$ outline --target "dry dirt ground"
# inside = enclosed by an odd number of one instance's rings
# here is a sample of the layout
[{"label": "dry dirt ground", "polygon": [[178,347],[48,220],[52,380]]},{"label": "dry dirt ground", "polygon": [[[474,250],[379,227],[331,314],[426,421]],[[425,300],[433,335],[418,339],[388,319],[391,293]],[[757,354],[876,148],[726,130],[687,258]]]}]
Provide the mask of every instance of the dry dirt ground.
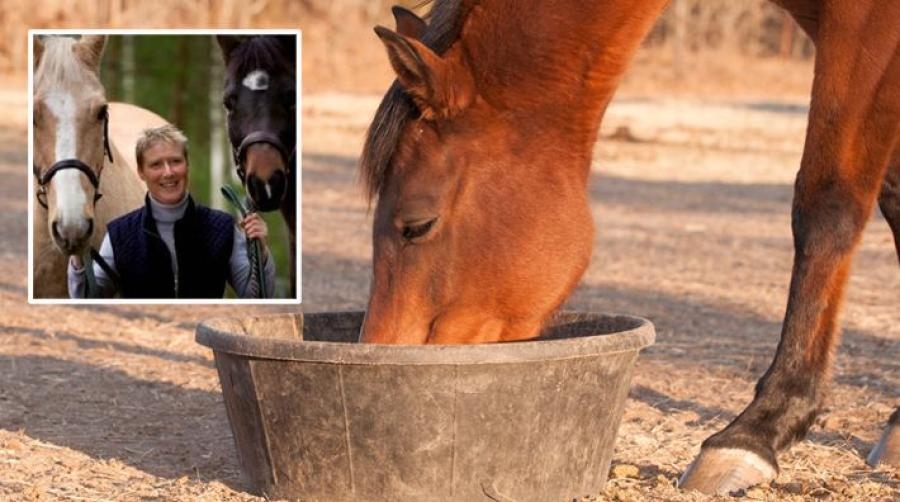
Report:
[{"label": "dry dirt ground", "polygon": [[[678,492],[673,484],[706,436],[724,426],[751,399],[753,384],[769,363],[777,342],[791,266],[790,201],[805,129],[806,101],[667,99],[623,96],[609,108],[589,189],[597,228],[593,263],[567,307],[576,309],[623,312],[648,317],[657,324],[658,342],[640,357],[613,459],[613,477],[604,493],[590,494],[589,500],[706,500],[702,495]],[[259,500],[244,491],[210,353],[193,342],[195,323],[210,317],[296,309],[150,306],[31,306],[26,303],[27,172],[24,93],[0,91],[0,106],[9,112],[0,116],[0,232],[0,474],[0,500]],[[868,468],[863,462],[900,394],[900,273],[887,224],[875,213],[866,232],[848,290],[841,343],[828,408],[806,439],[781,457],[782,473],[774,483],[745,493],[751,499],[895,500],[900,497],[900,475],[896,470]],[[303,292],[305,312],[363,308],[369,289],[370,215],[355,179],[355,160],[378,96],[320,94],[304,97],[303,210]]]}]

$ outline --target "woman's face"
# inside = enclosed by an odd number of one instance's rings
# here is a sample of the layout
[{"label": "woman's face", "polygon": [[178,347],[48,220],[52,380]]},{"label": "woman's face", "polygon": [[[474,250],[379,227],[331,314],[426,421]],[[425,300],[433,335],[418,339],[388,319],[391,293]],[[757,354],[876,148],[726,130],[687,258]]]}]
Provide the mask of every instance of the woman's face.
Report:
[{"label": "woman's face", "polygon": [[184,153],[183,147],[177,144],[163,141],[155,144],[144,151],[141,166],[138,171],[140,177],[145,183],[149,192],[154,199],[163,204],[175,204],[181,201],[187,192],[188,176],[188,165]]}]

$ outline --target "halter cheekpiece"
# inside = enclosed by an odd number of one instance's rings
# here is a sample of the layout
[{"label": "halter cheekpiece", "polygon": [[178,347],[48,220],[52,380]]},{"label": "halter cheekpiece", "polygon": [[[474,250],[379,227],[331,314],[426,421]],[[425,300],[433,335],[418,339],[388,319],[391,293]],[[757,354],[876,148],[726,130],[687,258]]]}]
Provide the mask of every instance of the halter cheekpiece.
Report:
[{"label": "halter cheekpiece", "polygon": [[[78,159],[74,158],[60,160],[53,164],[46,172],[42,173],[37,165],[33,165],[33,170],[39,186],[36,192],[36,197],[39,203],[47,210],[48,206],[46,199],[47,193],[47,186],[55,175],[62,170],[71,169],[76,169],[86,176],[95,190],[93,203],[95,205],[102,195],[99,191],[99,186],[100,182],[99,175],[102,170],[102,163],[96,173],[92,170],[90,166]],[[109,159],[110,163],[114,162],[109,143],[108,127],[109,121],[109,116],[107,110],[103,119],[103,144],[105,156]]]}]

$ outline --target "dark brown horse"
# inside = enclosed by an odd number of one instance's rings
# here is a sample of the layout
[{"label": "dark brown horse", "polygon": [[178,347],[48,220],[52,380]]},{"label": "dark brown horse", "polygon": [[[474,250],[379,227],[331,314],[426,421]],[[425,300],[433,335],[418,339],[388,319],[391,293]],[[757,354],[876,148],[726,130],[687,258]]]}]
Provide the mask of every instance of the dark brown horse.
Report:
[{"label": "dark brown horse", "polygon": [[223,103],[227,112],[228,133],[238,174],[256,208],[262,212],[280,210],[287,224],[290,242],[290,295],[295,296],[296,266],[296,188],[297,184],[296,153],[296,37],[276,35],[249,37],[223,35],[217,37],[226,65],[226,73]]},{"label": "dark brown horse", "polygon": [[[540,0],[437,0],[426,23],[404,9],[395,9],[397,31],[376,27],[397,76],[371,125],[360,165],[371,197],[377,197],[373,235],[374,276],[362,340],[387,343],[474,343],[535,337],[548,316],[565,300],[587,266],[593,240],[586,185],[599,123],[627,64],[667,1],[663,0]],[[755,399],[730,425],[704,442],[701,453],[682,480],[682,486],[720,494],[772,479],[777,471],[776,454],[804,435],[823,402],[837,338],[837,317],[854,250],[877,199],[900,247],[900,6],[900,2],[784,0],[780,2],[816,42],[817,54],[806,145],[796,183],[793,211],[795,262],[778,354],[758,385]],[[900,432],[894,423],[869,461],[900,464]]]}]

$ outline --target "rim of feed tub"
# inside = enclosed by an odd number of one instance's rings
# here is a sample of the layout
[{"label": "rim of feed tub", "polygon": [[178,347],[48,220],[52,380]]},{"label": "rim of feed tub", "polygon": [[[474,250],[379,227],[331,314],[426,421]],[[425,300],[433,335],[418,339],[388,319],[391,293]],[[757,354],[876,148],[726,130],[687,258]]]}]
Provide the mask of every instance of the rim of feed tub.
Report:
[{"label": "rim of feed tub", "polygon": [[[365,312],[341,312],[299,313],[212,319],[197,325],[196,342],[217,351],[254,358],[334,364],[397,365],[458,365],[514,363],[568,359],[637,351],[652,344],[655,339],[654,326],[649,320],[631,315],[564,311],[557,313],[551,320],[541,338],[527,341],[464,345],[395,345],[329,341],[302,340],[303,323],[312,324],[318,329],[358,330]],[[255,329],[276,325],[285,336],[262,336],[253,334]],[[566,329],[576,332],[567,336],[563,333]]]}]

